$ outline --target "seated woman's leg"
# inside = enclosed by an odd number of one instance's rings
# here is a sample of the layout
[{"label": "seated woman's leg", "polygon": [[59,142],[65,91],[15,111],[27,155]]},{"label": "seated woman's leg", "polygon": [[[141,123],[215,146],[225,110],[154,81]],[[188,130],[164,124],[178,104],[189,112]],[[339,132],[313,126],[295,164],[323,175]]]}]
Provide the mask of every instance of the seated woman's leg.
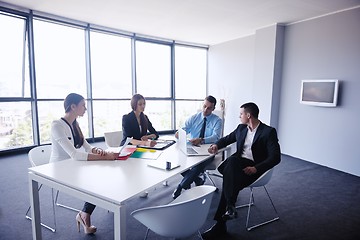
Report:
[{"label": "seated woman's leg", "polygon": [[82,210],[82,211],[79,212],[76,217],[78,228],[80,231],[80,224],[82,225],[86,234],[90,234],[95,233],[97,229],[96,228],[95,226],[91,225],[91,222],[90,217],[96,206],[90,203],[86,202],[85,203]]}]

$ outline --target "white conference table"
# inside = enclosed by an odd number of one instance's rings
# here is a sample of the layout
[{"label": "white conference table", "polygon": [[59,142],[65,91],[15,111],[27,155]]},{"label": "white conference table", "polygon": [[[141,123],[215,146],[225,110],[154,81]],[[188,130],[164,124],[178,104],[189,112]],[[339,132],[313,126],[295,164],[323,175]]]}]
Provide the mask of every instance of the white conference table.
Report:
[{"label": "white conference table", "polygon": [[[148,189],[153,187],[207,159],[212,156],[194,156],[188,157],[180,151],[176,143],[163,151],[157,160],[151,160],[135,158],[130,158],[126,160],[106,161],[75,161],[71,159],[29,168],[29,184],[32,221],[32,234],[34,240],[42,240],[41,228],[38,185],[43,184],[60,191],[113,212],[114,214],[114,240],[122,240],[126,239],[126,201],[140,193]],[[173,163],[179,163],[181,166],[169,171],[147,166],[147,164],[153,161],[169,161]],[[201,146],[203,148],[209,148],[209,143]]]}]

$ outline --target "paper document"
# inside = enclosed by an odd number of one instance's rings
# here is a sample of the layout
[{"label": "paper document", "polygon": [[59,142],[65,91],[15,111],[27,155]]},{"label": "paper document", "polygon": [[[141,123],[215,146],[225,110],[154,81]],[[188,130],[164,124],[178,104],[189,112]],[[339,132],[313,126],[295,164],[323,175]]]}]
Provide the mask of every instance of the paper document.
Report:
[{"label": "paper document", "polygon": [[159,150],[163,150],[170,146],[176,142],[175,140],[165,140],[160,139],[156,140],[156,145],[152,147],[144,145],[138,145],[138,147],[143,148]]},{"label": "paper document", "polygon": [[124,156],[125,156],[129,153],[123,153],[126,155],[122,155],[122,152],[125,147],[130,143],[133,138],[131,137],[127,137],[126,141],[125,142],[121,148],[120,149],[119,153],[119,157]]},{"label": "paper document", "polygon": [[132,155],[133,158],[151,159],[155,160],[156,159],[162,154],[162,151],[152,150],[154,149],[137,148],[137,149]]}]

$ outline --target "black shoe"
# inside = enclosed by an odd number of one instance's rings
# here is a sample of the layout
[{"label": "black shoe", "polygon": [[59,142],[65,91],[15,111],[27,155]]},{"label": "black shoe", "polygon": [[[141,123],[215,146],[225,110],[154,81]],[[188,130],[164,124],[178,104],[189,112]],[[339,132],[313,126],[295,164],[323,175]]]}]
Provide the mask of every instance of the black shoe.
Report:
[{"label": "black shoe", "polygon": [[178,186],[177,189],[175,189],[172,195],[173,199],[175,199],[181,194],[182,188],[183,187]]},{"label": "black shoe", "polygon": [[226,221],[227,220],[231,220],[237,218],[237,212],[235,206],[227,206],[227,210],[225,214],[222,217],[222,219]]},{"label": "black shoe", "polygon": [[191,184],[187,186],[183,186],[184,191],[185,190],[187,190],[191,189]]},{"label": "black shoe", "polygon": [[204,185],[205,181],[205,176],[204,174],[204,178],[201,178],[199,175],[194,181],[195,185],[198,186]]},{"label": "black shoe", "polygon": [[206,231],[201,235],[203,239],[219,239],[219,237],[226,235],[227,231],[227,229],[226,222],[218,222],[211,227],[211,228]]}]

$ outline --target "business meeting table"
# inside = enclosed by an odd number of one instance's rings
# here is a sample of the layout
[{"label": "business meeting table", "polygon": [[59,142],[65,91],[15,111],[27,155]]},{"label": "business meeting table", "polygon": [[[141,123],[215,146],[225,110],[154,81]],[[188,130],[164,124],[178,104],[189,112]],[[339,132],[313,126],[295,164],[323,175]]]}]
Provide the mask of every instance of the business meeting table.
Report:
[{"label": "business meeting table", "polygon": [[[86,201],[113,212],[114,214],[114,240],[122,240],[126,239],[126,201],[135,196],[153,187],[207,159],[212,156],[194,156],[188,157],[179,150],[178,142],[162,151],[161,155],[155,160],[136,158],[129,158],[126,160],[104,161],[75,161],[71,159],[30,168],[28,173],[29,179],[30,200],[33,219],[32,224],[32,235],[34,240],[42,240],[38,185],[43,184],[82,200]],[[165,163],[167,161],[180,166],[171,170],[165,170],[147,166],[154,161]],[[202,148],[208,148],[210,144],[201,145]]]}]

